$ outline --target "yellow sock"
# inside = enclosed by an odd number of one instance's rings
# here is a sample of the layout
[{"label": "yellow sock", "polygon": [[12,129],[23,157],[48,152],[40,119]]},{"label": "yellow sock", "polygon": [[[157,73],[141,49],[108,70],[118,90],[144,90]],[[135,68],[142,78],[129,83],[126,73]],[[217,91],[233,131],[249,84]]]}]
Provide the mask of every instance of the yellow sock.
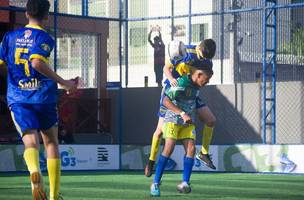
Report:
[{"label": "yellow sock", "polygon": [[49,178],[50,190],[50,200],[57,200],[57,199],[59,195],[60,185],[61,167],[61,160],[59,159],[47,159],[47,165]]},{"label": "yellow sock", "polygon": [[30,173],[31,174],[35,172],[40,172],[39,155],[39,153],[37,149],[35,148],[26,148],[24,152],[24,158],[27,166]]},{"label": "yellow sock", "polygon": [[158,151],[160,145],[161,139],[161,138],[156,137],[158,136],[153,136],[151,147],[150,155],[149,160],[155,161],[156,159],[156,155]]},{"label": "yellow sock", "polygon": [[210,145],[213,133],[213,127],[208,127],[210,126],[205,125],[203,130],[202,133],[203,134],[202,145],[201,152],[204,154],[208,154],[209,152],[209,145]]}]

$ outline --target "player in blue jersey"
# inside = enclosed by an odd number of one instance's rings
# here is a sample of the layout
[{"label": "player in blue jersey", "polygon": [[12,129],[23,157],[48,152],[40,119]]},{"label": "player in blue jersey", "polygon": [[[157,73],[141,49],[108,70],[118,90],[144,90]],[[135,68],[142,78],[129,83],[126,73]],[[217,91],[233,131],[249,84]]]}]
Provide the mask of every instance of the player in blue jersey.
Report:
[{"label": "player in blue jersey", "polygon": [[[198,45],[187,45],[186,48],[187,53],[185,57],[181,60],[171,60],[167,62],[164,68],[164,72],[167,78],[165,81],[165,88],[177,86],[177,78],[185,74],[189,74],[191,68],[203,67],[210,68],[212,71],[213,64],[211,59],[214,57],[216,49],[216,43],[211,39],[205,39]],[[203,136],[202,147],[201,151],[195,156],[207,166],[212,169],[216,169],[209,155],[209,145],[210,145],[213,133],[213,129],[216,119],[211,111],[202,101],[199,97],[196,100],[196,109],[198,113],[199,117],[205,124],[205,125],[202,131]],[[159,118],[158,124],[156,129],[153,135],[151,147],[150,156],[147,164],[145,168],[145,175],[149,178],[152,174],[152,170],[155,163],[156,156],[160,143],[162,134],[163,118],[165,114],[167,109],[162,103],[163,99],[163,95],[161,95],[160,105],[160,109],[158,114]]]},{"label": "player in blue jersey", "polygon": [[38,133],[40,132],[43,140],[47,156],[47,165],[50,187],[50,200],[55,200],[62,199],[59,194],[61,163],[59,153],[58,143],[57,110],[56,106],[58,89],[56,84],[60,84],[67,92],[72,92],[77,89],[77,84],[75,81],[65,80],[55,73],[48,64],[48,60],[55,44],[55,42],[43,28],[43,20],[48,18],[50,4],[48,0],[28,0],[26,7],[26,16],[30,22],[25,27],[5,34],[0,47],[0,63],[1,67],[7,66],[8,76],[8,82],[7,99],[12,118],[25,146],[24,158],[29,171],[32,188],[32,195],[34,200],[44,200],[48,199],[45,192],[43,184],[43,178],[40,170],[39,161],[39,137]]}]

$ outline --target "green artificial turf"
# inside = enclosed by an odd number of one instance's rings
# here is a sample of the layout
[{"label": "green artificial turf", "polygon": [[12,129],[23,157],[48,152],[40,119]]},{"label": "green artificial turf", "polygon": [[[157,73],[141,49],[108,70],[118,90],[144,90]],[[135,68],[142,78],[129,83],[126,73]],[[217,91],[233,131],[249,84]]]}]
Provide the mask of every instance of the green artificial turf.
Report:
[{"label": "green artificial turf", "polygon": [[[118,199],[154,199],[158,200],[162,199],[173,200],[187,199],[200,200],[206,199],[241,200],[245,199],[256,200],[268,199],[271,200],[304,200],[304,176],[300,175],[250,174],[210,173],[193,173],[191,180],[192,193],[188,194],[179,194],[176,190],[176,186],[179,182],[181,178],[181,173],[165,173],[162,181],[161,190],[161,197],[150,197],[149,192],[150,185],[153,179],[144,177],[143,173],[135,172],[80,172],[67,173],[63,173],[61,191],[65,200],[94,200],[107,199],[111,200]],[[0,174],[0,200],[31,200],[29,179],[27,175],[5,174]],[[45,181],[47,185],[47,179],[45,176]]]}]

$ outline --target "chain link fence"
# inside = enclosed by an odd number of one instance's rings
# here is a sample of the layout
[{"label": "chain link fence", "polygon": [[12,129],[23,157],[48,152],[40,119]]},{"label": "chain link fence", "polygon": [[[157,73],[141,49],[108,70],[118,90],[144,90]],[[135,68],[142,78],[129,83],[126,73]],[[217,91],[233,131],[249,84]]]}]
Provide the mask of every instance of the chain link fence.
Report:
[{"label": "chain link fence", "polygon": [[[107,65],[106,78],[108,83],[117,83],[124,88],[158,87],[162,67],[158,66],[161,61],[156,58],[154,50],[148,39],[151,30],[151,41],[160,36],[166,48],[168,42],[174,38],[187,43],[195,44],[206,38],[213,38],[217,44],[217,51],[213,60],[214,66],[214,75],[210,82],[210,86],[203,90],[204,99],[216,115],[217,121],[215,140],[215,144],[240,143],[261,143],[261,80],[262,58],[262,41],[263,1],[256,1],[234,0],[229,1],[219,0],[208,0],[204,1],[196,0],[173,0],[169,1],[153,0],[126,0],[122,1],[98,0],[58,0],[57,20],[69,17],[79,21],[78,28],[71,25],[69,20],[62,20],[57,27],[52,24],[48,29],[56,38],[57,48],[53,64],[59,74],[68,79],[79,75],[82,79],[82,87],[89,89],[98,88],[98,70],[101,60],[106,60]],[[278,0],[277,21],[277,143],[304,143],[303,111],[304,47],[304,9],[302,0]],[[100,33],[95,31],[85,23],[91,20],[109,21],[106,58],[101,58]],[[24,7],[27,0],[10,0],[10,5],[16,7]],[[97,102],[98,94],[93,92],[93,96]],[[294,3],[299,3],[298,7],[288,6]],[[143,143],[150,143],[149,139],[143,139]],[[167,52],[165,49],[163,57],[168,58]],[[54,1],[51,0],[52,10],[54,10]],[[119,116],[119,107],[114,107]],[[114,128],[118,138],[118,130]],[[123,134],[129,134],[127,129]],[[118,105],[123,102],[115,101]]]}]

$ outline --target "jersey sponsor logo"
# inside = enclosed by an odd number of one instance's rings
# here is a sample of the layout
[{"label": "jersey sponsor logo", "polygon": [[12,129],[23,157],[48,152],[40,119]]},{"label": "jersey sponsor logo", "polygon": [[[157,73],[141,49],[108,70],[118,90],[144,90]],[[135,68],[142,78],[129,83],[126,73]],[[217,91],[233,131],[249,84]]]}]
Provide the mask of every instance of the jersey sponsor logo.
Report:
[{"label": "jersey sponsor logo", "polygon": [[50,46],[48,44],[44,43],[40,45],[41,49],[43,49],[45,51],[49,53],[51,50]]},{"label": "jersey sponsor logo", "polygon": [[34,41],[33,39],[20,38],[17,38],[16,41],[16,45],[27,46],[33,46],[31,45],[35,42]]},{"label": "jersey sponsor logo", "polygon": [[19,80],[18,85],[20,89],[27,90],[38,90],[36,89],[40,88],[40,81],[36,78],[32,78],[29,80]]},{"label": "jersey sponsor logo", "polygon": [[24,34],[24,38],[27,39],[31,36],[32,32],[31,30],[25,30]]}]

